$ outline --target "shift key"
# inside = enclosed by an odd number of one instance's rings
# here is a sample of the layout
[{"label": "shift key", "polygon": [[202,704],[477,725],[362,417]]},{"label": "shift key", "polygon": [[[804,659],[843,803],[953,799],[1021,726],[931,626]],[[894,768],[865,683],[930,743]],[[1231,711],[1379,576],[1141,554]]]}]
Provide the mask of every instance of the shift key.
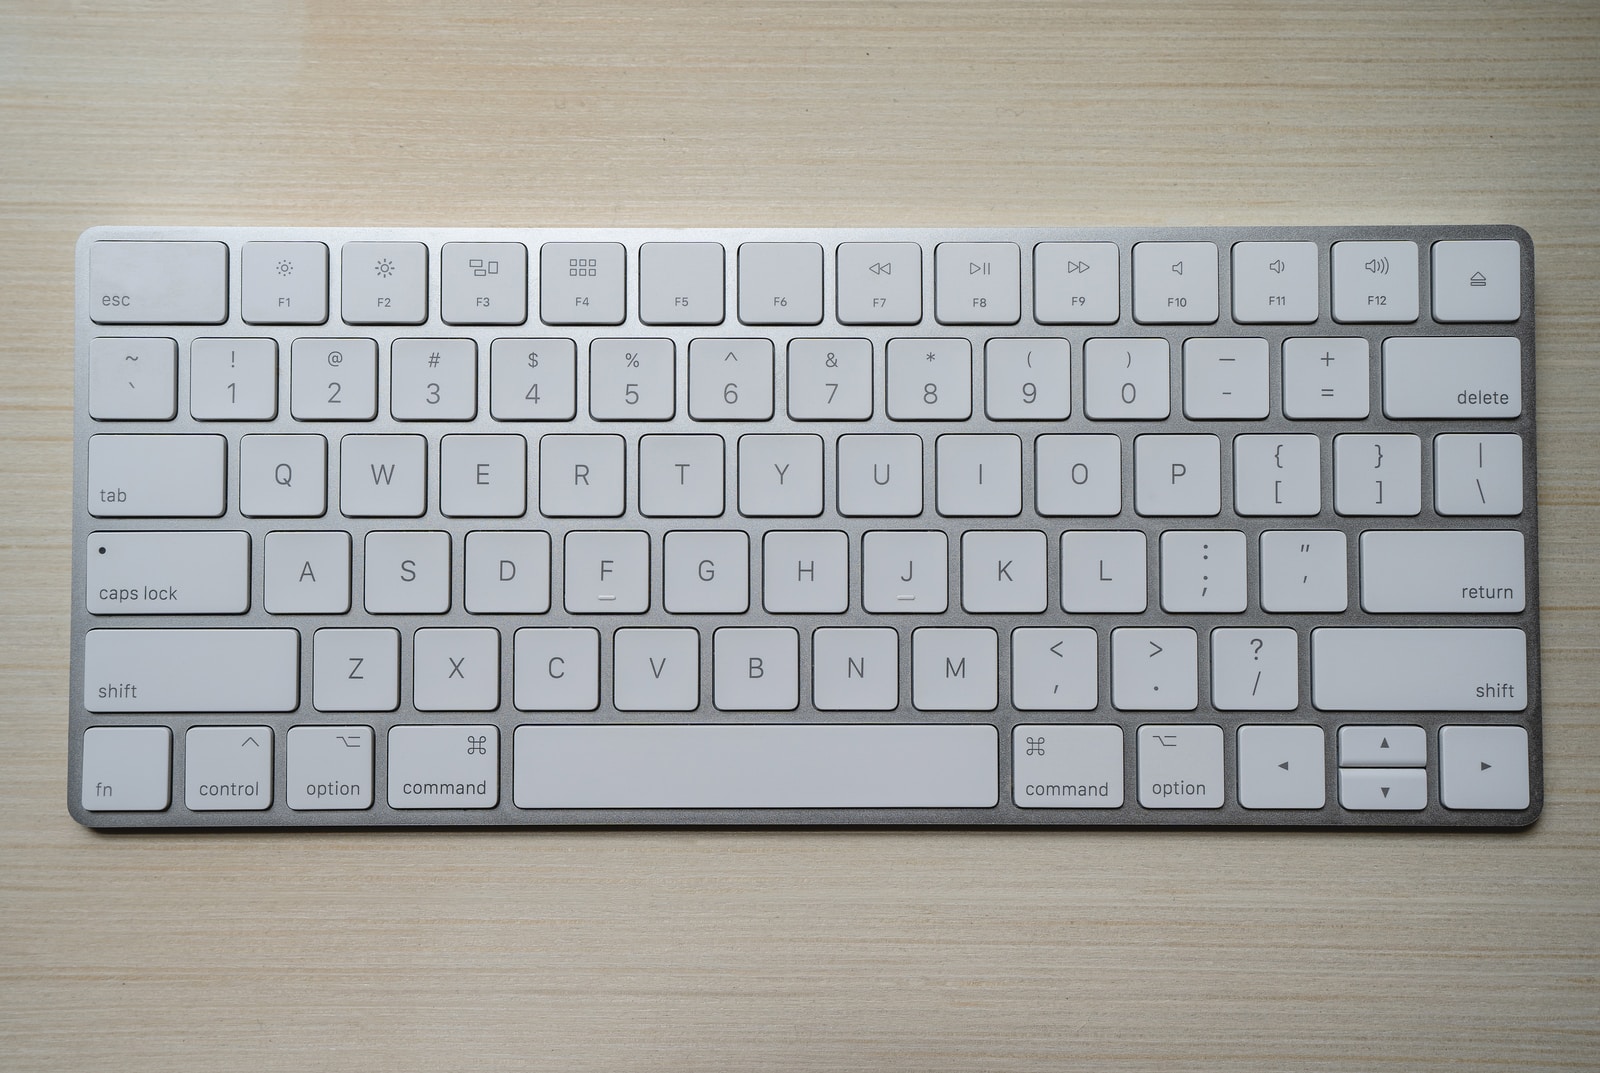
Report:
[{"label": "shift key", "polygon": [[1313,706],[1322,711],[1522,711],[1528,707],[1527,636],[1517,628],[1416,628],[1318,628],[1311,632],[1311,670]]},{"label": "shift key", "polygon": [[224,511],[226,438],[219,435],[170,435],[102,434],[89,437],[87,490],[88,512],[95,517],[218,517]]},{"label": "shift key", "polygon": [[293,629],[93,629],[86,632],[82,659],[84,707],[90,712],[259,712],[292,711],[298,706],[299,664],[299,632]]}]

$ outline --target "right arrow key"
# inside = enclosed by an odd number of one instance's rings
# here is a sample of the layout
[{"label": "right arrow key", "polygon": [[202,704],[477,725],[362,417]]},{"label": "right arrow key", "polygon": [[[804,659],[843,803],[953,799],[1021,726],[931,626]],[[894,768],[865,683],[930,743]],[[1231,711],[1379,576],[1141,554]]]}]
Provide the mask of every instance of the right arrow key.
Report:
[{"label": "right arrow key", "polygon": [[1519,810],[1529,807],[1530,799],[1528,737],[1525,728],[1513,726],[1457,725],[1442,727],[1439,734],[1441,801],[1445,807],[1453,809]]}]

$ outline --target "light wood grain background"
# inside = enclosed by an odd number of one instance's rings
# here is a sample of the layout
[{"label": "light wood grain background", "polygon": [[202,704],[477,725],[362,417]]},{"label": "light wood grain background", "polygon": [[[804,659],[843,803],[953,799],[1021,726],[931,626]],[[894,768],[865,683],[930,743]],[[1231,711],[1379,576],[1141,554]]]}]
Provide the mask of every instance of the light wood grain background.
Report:
[{"label": "light wood grain background", "polygon": [[[1391,1070],[1600,1068],[1600,575],[1600,4],[1573,2],[805,3],[143,4],[0,0],[0,1011],[0,1068],[7,1070]],[[1522,223],[1537,242],[1547,808],[1539,825],[1520,835],[994,832],[536,832],[98,837],[65,813],[72,240],[91,223],[741,224],[1306,223],[1439,221]]]}]

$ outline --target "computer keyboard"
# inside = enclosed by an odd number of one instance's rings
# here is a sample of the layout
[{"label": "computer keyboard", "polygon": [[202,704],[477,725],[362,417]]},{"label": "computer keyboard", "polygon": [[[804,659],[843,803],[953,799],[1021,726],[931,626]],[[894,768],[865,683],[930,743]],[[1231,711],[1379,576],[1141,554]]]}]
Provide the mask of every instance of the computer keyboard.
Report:
[{"label": "computer keyboard", "polygon": [[1526,826],[1542,807],[1535,457],[1533,247],[1510,226],[770,230],[94,227],[77,244],[75,471],[68,807],[81,824],[109,828],[636,824]]}]

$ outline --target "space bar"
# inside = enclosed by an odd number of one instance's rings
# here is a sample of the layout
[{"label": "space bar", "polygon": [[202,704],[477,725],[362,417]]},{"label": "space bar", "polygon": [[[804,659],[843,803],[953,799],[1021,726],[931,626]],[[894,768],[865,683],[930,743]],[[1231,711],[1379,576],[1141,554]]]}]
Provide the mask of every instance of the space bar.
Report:
[{"label": "space bar", "polygon": [[517,807],[554,809],[867,808],[994,807],[998,800],[998,734],[994,725],[859,724],[523,725],[514,734],[514,801]]}]

